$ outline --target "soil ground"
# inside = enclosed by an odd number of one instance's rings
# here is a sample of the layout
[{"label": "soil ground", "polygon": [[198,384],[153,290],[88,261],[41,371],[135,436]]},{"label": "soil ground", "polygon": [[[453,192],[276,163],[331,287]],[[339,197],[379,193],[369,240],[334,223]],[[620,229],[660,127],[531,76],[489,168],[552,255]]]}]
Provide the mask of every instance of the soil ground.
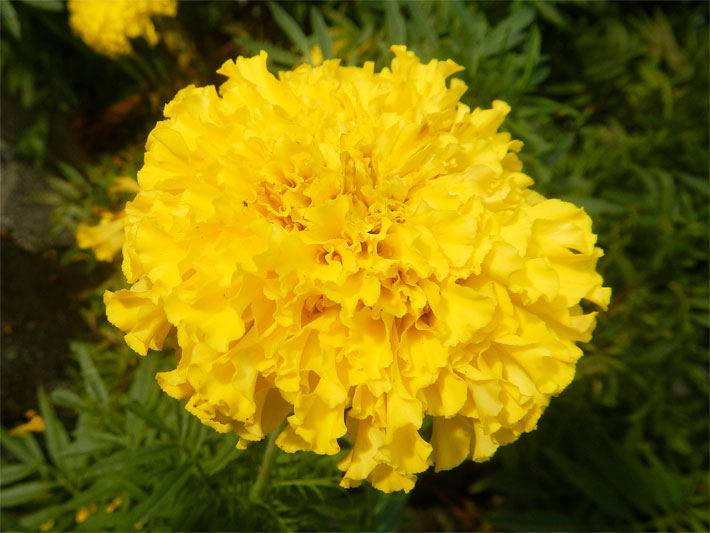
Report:
[{"label": "soil ground", "polygon": [[41,385],[50,391],[60,385],[72,387],[70,368],[75,364],[68,355],[68,340],[85,337],[86,327],[79,313],[78,293],[99,283],[107,269],[99,267],[87,274],[86,263],[76,263],[65,266],[60,265],[57,250],[33,253],[23,249],[8,235],[4,235],[2,241],[0,299],[1,334],[0,378],[1,422],[8,428],[23,420],[25,411],[36,408],[37,387]]}]

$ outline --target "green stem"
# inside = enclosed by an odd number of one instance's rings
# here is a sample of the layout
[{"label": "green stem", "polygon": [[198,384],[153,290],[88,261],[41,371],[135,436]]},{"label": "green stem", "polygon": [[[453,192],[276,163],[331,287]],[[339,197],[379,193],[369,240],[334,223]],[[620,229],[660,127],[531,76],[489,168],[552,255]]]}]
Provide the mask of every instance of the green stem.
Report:
[{"label": "green stem", "polygon": [[250,501],[258,501],[262,493],[268,482],[269,477],[274,464],[278,449],[275,444],[275,440],[285,426],[285,420],[280,426],[269,435],[262,459],[258,475],[256,480],[252,486],[249,495]]}]

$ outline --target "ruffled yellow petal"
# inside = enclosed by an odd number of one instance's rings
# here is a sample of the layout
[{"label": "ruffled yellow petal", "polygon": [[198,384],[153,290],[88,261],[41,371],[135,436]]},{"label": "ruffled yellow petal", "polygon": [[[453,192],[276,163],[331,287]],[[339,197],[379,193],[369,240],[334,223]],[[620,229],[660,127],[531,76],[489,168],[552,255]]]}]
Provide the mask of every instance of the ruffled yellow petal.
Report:
[{"label": "ruffled yellow petal", "polygon": [[[187,86],[165,108],[165,118],[149,136],[144,166],[137,175],[141,190],[126,207],[123,270],[133,289],[106,295],[108,318],[127,333],[126,340],[139,354],[159,347],[171,326],[176,326],[180,354],[176,369],[158,374],[159,385],[171,396],[187,400],[186,408],[214,430],[239,434],[241,449],[287,421],[275,444],[287,452],[339,453],[341,437],[348,433],[354,444],[337,465],[344,472],[342,486],[354,488],[366,480],[382,491],[411,490],[417,475],[433,464],[437,470],[452,468],[466,459],[487,460],[497,448],[534,429],[546,404],[572,380],[581,351],[574,343],[590,340],[596,314],[582,311],[583,298],[605,308],[610,296],[595,268],[600,255],[587,213],[568,202],[547,199],[529,189],[532,184],[516,155],[523,145],[498,129],[511,108],[499,100],[488,109],[471,109],[459,102],[466,85],[446,78],[461,69],[451,61],[422,63],[402,46],[394,46],[392,66],[376,73],[372,64],[347,68],[332,60],[273,75],[266,68],[266,54],[226,62],[220,70],[228,79],[220,88]],[[419,434],[426,414],[434,418],[430,440]]]},{"label": "ruffled yellow petal", "polygon": [[104,297],[108,318],[110,322],[126,332],[125,339],[127,344],[140,355],[146,355],[148,349],[158,350],[162,348],[163,343],[172,326],[166,319],[162,310],[151,301],[149,293],[130,290],[123,290],[113,293],[106,291]]},{"label": "ruffled yellow petal", "polygon": [[27,435],[32,432],[45,432],[45,424],[43,418],[39,415],[33,415],[29,421],[14,428],[10,430],[10,434],[23,437]]},{"label": "ruffled yellow petal", "polygon": [[114,179],[113,184],[108,191],[114,194],[119,193],[127,193],[134,194],[139,192],[140,188],[137,182],[134,178],[123,176],[125,177],[118,177]]},{"label": "ruffled yellow petal", "polygon": [[112,261],[122,248],[124,240],[124,222],[125,212],[120,212],[116,213],[104,212],[98,225],[90,226],[83,224],[79,224],[77,231],[77,243],[80,248],[85,249],[93,249],[97,259],[101,261]]},{"label": "ruffled yellow petal", "polygon": [[435,416],[433,422],[432,444],[435,453],[434,460],[436,467],[436,471],[447,470],[459,465],[472,454],[471,447],[474,429],[474,425],[470,419],[463,416],[458,416],[451,418],[446,418]]},{"label": "ruffled yellow petal", "polygon": [[368,478],[374,487],[386,493],[390,493],[396,491],[401,491],[408,492],[414,487],[416,480],[416,476],[412,475],[403,474],[388,465],[381,463],[376,466]]}]

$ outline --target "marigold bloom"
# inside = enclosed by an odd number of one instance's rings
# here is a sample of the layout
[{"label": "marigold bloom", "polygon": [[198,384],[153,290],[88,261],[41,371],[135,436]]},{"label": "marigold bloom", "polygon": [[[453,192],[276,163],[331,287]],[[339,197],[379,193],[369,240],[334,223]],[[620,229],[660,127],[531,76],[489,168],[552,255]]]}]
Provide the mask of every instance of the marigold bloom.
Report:
[{"label": "marigold bloom", "polygon": [[39,415],[35,414],[31,416],[29,421],[14,428],[10,430],[10,434],[22,437],[27,436],[31,432],[45,432],[45,424],[43,418]]},{"label": "marigold bloom", "polygon": [[75,32],[89,46],[101,54],[111,57],[129,54],[133,51],[129,40],[143,36],[150,45],[158,44],[158,36],[150,17],[156,15],[175,16],[177,9],[177,0],[69,0],[70,24]]},{"label": "marigold bloom", "polygon": [[118,497],[115,497],[110,503],[106,505],[105,509],[106,513],[111,513],[115,511],[123,502],[122,498]]},{"label": "marigold bloom", "polygon": [[[340,452],[338,439],[349,433],[355,444],[339,464],[346,488],[368,480],[381,491],[411,490],[417,474],[433,463],[437,470],[453,468],[467,458],[481,461],[534,426],[544,408],[573,378],[576,360],[583,354],[574,342],[590,340],[596,313],[584,313],[579,304],[583,298],[605,308],[611,294],[594,268],[601,253],[584,209],[534,193],[516,155],[522,144],[497,131],[510,107],[502,101],[473,111],[458,100],[467,88],[459,79],[445,79],[462,68],[448,60],[423,64],[402,46],[394,46],[392,66],[375,74],[373,64],[344,68],[335,60],[272,76],[266,69],[266,54],[226,62],[219,72],[229,78],[220,88],[187,86],[165,108],[165,117],[149,135],[145,164],[138,176],[141,192],[127,205],[123,269],[132,289],[104,294],[109,320],[127,333],[126,342],[140,354],[159,348],[174,325],[181,350],[176,370],[157,374],[160,385],[171,397],[188,399],[186,408],[218,432],[236,432],[244,443],[259,440],[289,418],[276,443],[285,451],[310,450],[323,455]],[[419,433],[425,414],[434,417],[429,442]]]},{"label": "marigold bloom", "polygon": [[97,259],[100,261],[112,261],[116,255],[122,248],[124,240],[124,212],[113,213],[108,211],[104,211],[101,216],[101,220],[97,225],[91,226],[84,224],[79,224],[77,231],[77,243],[80,248],[85,249],[93,249]]},{"label": "marigold bloom", "polygon": [[78,523],[82,523],[86,521],[91,515],[92,513],[91,509],[90,509],[86,507],[82,507],[77,510],[77,511],[75,515],[75,521]]}]

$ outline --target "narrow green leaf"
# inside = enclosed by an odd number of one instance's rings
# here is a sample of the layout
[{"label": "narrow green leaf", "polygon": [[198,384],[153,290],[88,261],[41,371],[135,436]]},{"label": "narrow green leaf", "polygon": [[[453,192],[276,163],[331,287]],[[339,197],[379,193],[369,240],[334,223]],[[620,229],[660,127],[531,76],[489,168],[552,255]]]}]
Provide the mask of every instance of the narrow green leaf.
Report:
[{"label": "narrow green leaf", "polygon": [[238,457],[239,451],[235,448],[238,438],[233,434],[225,435],[212,456],[207,460],[202,463],[204,469],[207,475],[211,476],[224,469],[227,465]]},{"label": "narrow green leaf", "polygon": [[30,195],[30,199],[34,202],[39,203],[50,206],[58,206],[66,204],[66,199],[62,195],[52,192],[39,191]]},{"label": "narrow green leaf", "polygon": [[115,476],[106,476],[96,481],[80,493],[75,496],[65,504],[67,508],[75,510],[81,507],[87,506],[102,500],[116,497],[122,489],[122,478]]},{"label": "narrow green leaf", "polygon": [[173,444],[159,444],[148,446],[134,450],[124,450],[113,455],[91,466],[86,473],[86,477],[95,477],[117,472],[123,472],[147,464],[158,462],[170,456],[176,449]]},{"label": "narrow green leaf", "polygon": [[[48,114],[42,112],[29,128],[25,129],[16,145],[15,154],[32,160],[33,164],[38,168],[44,159],[46,152],[47,144],[49,133],[49,119]],[[23,102],[23,106],[26,108],[33,106],[35,94],[32,78],[28,77],[22,89],[21,95]]]},{"label": "narrow green leaf", "polygon": [[375,27],[374,23],[372,21],[368,21],[368,22],[364,24],[361,32],[350,42],[341,49],[338,53],[339,57],[345,57],[352,51],[364,44],[372,37]]},{"label": "narrow green leaf", "polygon": [[316,41],[320,48],[324,59],[330,59],[334,57],[333,51],[332,40],[327,28],[326,24],[320,11],[317,6],[311,6],[310,11],[310,15],[311,25],[315,33]]},{"label": "narrow green leaf", "polygon": [[126,447],[129,445],[130,441],[129,437],[125,434],[117,435],[110,433],[98,431],[93,429],[89,432],[83,433],[78,438],[86,438],[97,442],[101,442],[121,447]]},{"label": "narrow green leaf", "polygon": [[574,118],[579,118],[581,115],[579,111],[572,106],[543,97],[531,95],[526,97],[525,102],[527,106],[535,108],[535,111],[543,115],[547,114],[548,115],[557,114],[565,116],[570,116]]},{"label": "narrow green leaf", "polygon": [[64,3],[60,0],[19,0],[25,4],[35,8],[45,10],[47,11],[60,12],[64,10]]},{"label": "narrow green leaf", "polygon": [[66,389],[55,389],[50,394],[52,401],[56,404],[61,406],[70,408],[78,412],[89,410],[88,407],[84,401],[77,394],[70,390]]},{"label": "narrow green leaf", "polygon": [[481,39],[486,30],[486,26],[482,18],[474,16],[469,9],[470,3],[466,3],[461,0],[451,0],[450,4],[453,8],[456,15],[456,19],[462,23],[466,31],[464,33],[469,39],[473,41]]},{"label": "narrow green leaf", "polygon": [[[188,413],[188,417],[185,422],[186,430],[182,440],[184,447],[192,453],[196,453],[198,450],[204,438],[206,427],[198,418]],[[188,411],[182,410],[186,413]]]},{"label": "narrow green leaf", "polygon": [[[126,523],[131,515],[129,511],[124,511],[120,508],[111,514],[101,513],[97,513],[90,515],[83,523],[76,525],[76,531],[87,531],[91,532],[102,531],[116,531],[116,525],[123,522]],[[157,528],[152,531],[186,531],[183,529],[167,529],[164,525],[162,530]],[[192,510],[192,505],[186,507]],[[121,529],[128,529],[127,527]]]},{"label": "narrow green leaf", "polygon": [[267,52],[269,61],[284,65],[293,66],[300,64],[301,60],[297,55],[282,49],[272,44],[261,41],[254,40],[242,37],[234,37],[234,41],[243,48],[252,53],[257,54],[262,50]]},{"label": "narrow green leaf", "polygon": [[585,442],[578,443],[575,448],[580,457],[584,457],[585,465],[590,467],[601,478],[634,509],[651,516],[655,511],[650,493],[646,488],[646,479],[649,474],[648,469],[644,469],[636,457],[625,449],[619,444],[599,437],[600,441],[592,443],[591,438]]},{"label": "narrow green leaf", "polygon": [[[141,405],[147,405],[157,386],[155,382],[155,364],[153,358],[142,358],[137,372],[128,394],[128,400]],[[131,411],[127,410],[125,420],[126,435],[130,436],[134,442],[139,443],[145,435],[145,421]]]},{"label": "narrow green leaf", "polygon": [[72,166],[64,162],[58,161],[57,165],[62,175],[71,183],[77,187],[83,187],[87,185],[87,181],[85,177],[78,170]]},{"label": "narrow green leaf", "polygon": [[487,36],[483,45],[484,50],[483,55],[495,55],[516,46],[523,38],[522,32],[527,26],[531,24],[535,17],[535,11],[530,8],[523,8],[513,13],[496,26]]},{"label": "narrow green leaf", "polygon": [[63,179],[52,176],[48,176],[46,179],[49,187],[61,195],[64,199],[71,200],[78,200],[81,196],[81,192],[71,183]]},{"label": "narrow green leaf", "polygon": [[143,523],[153,516],[160,513],[162,506],[169,505],[177,492],[187,483],[192,474],[190,465],[183,465],[182,468],[175,469],[166,475],[161,483],[152,494],[150,498],[138,507],[135,517],[135,523]]},{"label": "narrow green leaf", "polygon": [[412,16],[417,27],[423,34],[429,46],[432,50],[438,50],[440,46],[439,40],[433,26],[428,18],[429,14],[421,7],[428,4],[418,0],[413,1],[410,1],[406,4]]},{"label": "narrow green leaf", "polygon": [[155,361],[151,358],[141,358],[137,372],[128,394],[129,400],[144,404],[149,400],[152,390],[157,387],[155,380]]},{"label": "narrow green leaf", "polygon": [[38,388],[38,396],[39,410],[45,424],[45,441],[49,455],[54,464],[61,470],[66,471],[66,464],[60,453],[69,445],[69,438],[65,428],[58,418],[54,409],[43,387]]},{"label": "narrow green leaf", "polygon": [[532,75],[540,60],[540,55],[541,37],[537,26],[533,26],[530,33],[526,47],[525,63],[523,72],[516,85],[518,90],[521,91],[528,89]]},{"label": "narrow green leaf", "polygon": [[127,63],[132,63],[142,75],[144,81],[149,81],[157,85],[161,82],[159,75],[151,65],[146,56],[139,54],[133,54],[131,55],[120,58],[119,61],[124,61]]},{"label": "narrow green leaf", "polygon": [[681,172],[674,172],[674,177],[686,185],[690,188],[700,193],[704,196],[710,196],[710,181],[709,183],[706,177],[705,179]]},{"label": "narrow green leaf", "polygon": [[397,530],[403,514],[404,507],[407,502],[407,496],[402,493],[391,493],[382,497],[378,495],[377,503],[374,507],[374,530],[380,532],[385,532]]},{"label": "narrow green leaf", "polygon": [[[137,65],[123,58],[120,58],[114,62],[116,66],[122,70],[136,82],[139,83],[145,83],[146,81],[145,76]],[[96,182],[96,180],[92,180],[92,181]]]},{"label": "narrow green leaf", "polygon": [[49,466],[47,463],[47,459],[34,434],[30,433],[21,438],[25,444],[37,463],[41,465],[41,468],[45,468]]},{"label": "narrow green leaf", "polygon": [[125,408],[130,412],[133,413],[148,423],[150,427],[175,435],[174,429],[170,427],[153,411],[148,409],[143,405],[134,401],[130,401],[125,404]]},{"label": "narrow green leaf", "polygon": [[18,437],[11,435],[9,431],[0,426],[0,445],[17,457],[21,461],[26,464],[36,466],[45,464],[45,458],[31,434],[24,437]]},{"label": "narrow green leaf", "polygon": [[683,486],[683,480],[677,473],[670,470],[663,463],[656,455],[649,451],[645,455],[651,466],[653,474],[650,478],[655,482],[652,486],[654,496],[656,501],[660,507],[668,511],[673,510],[678,510],[682,508],[685,500]]},{"label": "narrow green leaf", "polygon": [[558,27],[563,28],[567,26],[567,22],[556,7],[554,3],[547,0],[531,0],[531,3],[544,19]]},{"label": "narrow green leaf", "polygon": [[270,483],[270,487],[291,486],[316,487],[330,487],[332,488],[337,487],[340,480],[340,476],[332,476],[332,477],[286,480],[280,480]]},{"label": "narrow green leaf", "polygon": [[35,466],[24,464],[11,464],[0,466],[0,485],[6,485],[14,483],[26,477],[36,471]]},{"label": "narrow green leaf", "polygon": [[324,5],[323,10],[324,14],[331,24],[331,28],[339,27],[347,32],[355,34],[359,31],[357,25],[342,13]]},{"label": "narrow green leaf", "polygon": [[6,1],[0,1],[0,16],[2,19],[2,26],[14,37],[19,39],[21,35],[21,28],[15,9],[10,1],[4,0]]},{"label": "narrow green leaf", "polygon": [[87,346],[81,343],[75,342],[69,344],[79,363],[86,390],[89,395],[97,404],[100,408],[104,409],[108,407],[109,399],[108,392],[89,354]]},{"label": "narrow green leaf", "polygon": [[296,21],[280,6],[276,3],[269,1],[268,6],[276,22],[291,40],[300,53],[305,57],[310,57],[310,47],[306,36],[301,29]]},{"label": "narrow green leaf", "polygon": [[81,455],[86,455],[100,450],[104,450],[110,448],[111,444],[104,442],[100,442],[89,440],[80,440],[69,445],[60,453],[60,457],[71,457]]},{"label": "narrow green leaf", "polygon": [[56,520],[64,514],[76,510],[68,508],[64,503],[43,508],[33,513],[23,516],[20,520],[20,525],[29,531],[37,531],[41,525],[51,521]]},{"label": "narrow green leaf", "polygon": [[591,215],[595,215],[604,213],[615,214],[620,214],[625,212],[625,208],[619,204],[600,198],[585,197],[567,196],[563,196],[562,199],[584,208],[587,213]]},{"label": "narrow green leaf", "polygon": [[406,28],[406,22],[399,9],[399,4],[397,0],[389,0],[384,3],[386,19],[386,24],[388,40],[390,45],[399,45],[406,44],[406,39],[407,35]]},{"label": "narrow green leaf", "polygon": [[56,483],[48,481],[31,481],[0,490],[0,507],[11,507],[23,504],[32,501],[48,491],[56,487]]},{"label": "narrow green leaf", "polygon": [[550,460],[557,468],[562,477],[572,486],[583,494],[608,516],[616,519],[633,520],[633,514],[623,501],[613,489],[588,468],[561,455],[557,454]]}]

